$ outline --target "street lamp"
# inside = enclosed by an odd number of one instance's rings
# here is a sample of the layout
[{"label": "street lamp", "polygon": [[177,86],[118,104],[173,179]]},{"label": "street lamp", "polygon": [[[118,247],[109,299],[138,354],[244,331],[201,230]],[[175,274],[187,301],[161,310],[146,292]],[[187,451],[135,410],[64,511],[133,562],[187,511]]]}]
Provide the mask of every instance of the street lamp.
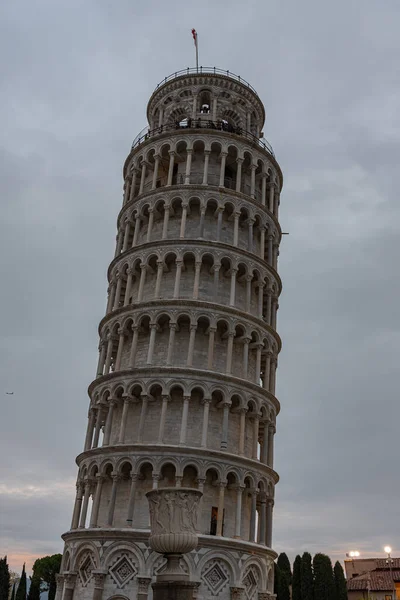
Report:
[{"label": "street lamp", "polygon": [[346,552],[346,556],[350,558],[356,558],[360,556],[360,552],[358,551],[351,551],[347,553]]},{"label": "street lamp", "polygon": [[392,548],[389,546],[384,546],[384,551],[387,555],[386,564],[390,565],[389,566],[390,572],[390,576],[392,583],[393,597],[392,595],[393,600],[396,600],[396,591],[395,584],[393,579],[392,570],[393,562],[394,562],[391,556]]}]

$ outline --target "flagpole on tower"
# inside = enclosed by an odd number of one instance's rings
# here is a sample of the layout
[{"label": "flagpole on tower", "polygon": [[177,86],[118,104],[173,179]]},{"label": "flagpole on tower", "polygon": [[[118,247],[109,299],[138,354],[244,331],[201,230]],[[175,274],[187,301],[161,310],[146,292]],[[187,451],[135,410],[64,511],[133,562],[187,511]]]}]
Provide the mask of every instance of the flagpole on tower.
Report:
[{"label": "flagpole on tower", "polygon": [[198,35],[195,29],[193,27],[192,32],[192,34],[194,41],[196,52],[196,70],[198,73]]}]

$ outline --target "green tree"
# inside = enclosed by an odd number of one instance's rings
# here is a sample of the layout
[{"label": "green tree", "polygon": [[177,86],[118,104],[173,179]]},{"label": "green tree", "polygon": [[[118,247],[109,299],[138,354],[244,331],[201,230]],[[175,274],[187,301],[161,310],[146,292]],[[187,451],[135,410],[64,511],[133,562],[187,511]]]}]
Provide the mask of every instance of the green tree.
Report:
[{"label": "green tree", "polygon": [[53,555],[44,557],[36,560],[33,566],[33,575],[39,579],[41,583],[41,591],[48,591],[48,600],[54,600],[56,592],[56,580],[55,576],[60,572],[62,554],[55,554]]},{"label": "green tree", "polygon": [[300,556],[301,555],[297,555],[293,564],[292,588],[292,600],[302,600],[301,587],[301,566],[302,560]]},{"label": "green tree", "polygon": [[6,557],[0,559],[0,600],[8,600],[8,598],[10,587],[10,576],[9,569],[7,561],[7,555]]},{"label": "green tree", "polygon": [[277,564],[281,572],[285,572],[287,575],[288,580],[290,585],[291,585],[292,581],[292,575],[291,566],[290,562],[286,553],[280,553],[277,560]]},{"label": "green tree", "polygon": [[277,564],[275,564],[274,590],[274,592],[277,596],[277,600],[290,600],[290,590],[288,574],[284,571],[281,570]]},{"label": "green tree", "polygon": [[314,581],[312,565],[312,558],[310,553],[304,551],[301,561],[301,596],[302,600],[314,600]]},{"label": "green tree", "polygon": [[12,587],[11,600],[15,600],[15,582],[14,582]]},{"label": "green tree", "polygon": [[335,591],[332,565],[329,557],[321,553],[317,553],[314,557],[313,561],[314,583],[314,600],[335,600]]},{"label": "green tree", "polygon": [[40,579],[37,575],[33,574],[30,578],[30,586],[27,598],[27,600],[40,600],[41,587],[41,583]]},{"label": "green tree", "polygon": [[18,587],[16,594],[15,600],[26,600],[26,578],[25,563],[24,563],[22,572]]},{"label": "green tree", "polygon": [[334,576],[335,596],[335,600],[347,600],[347,585],[343,569],[339,561],[337,561],[334,566]]}]

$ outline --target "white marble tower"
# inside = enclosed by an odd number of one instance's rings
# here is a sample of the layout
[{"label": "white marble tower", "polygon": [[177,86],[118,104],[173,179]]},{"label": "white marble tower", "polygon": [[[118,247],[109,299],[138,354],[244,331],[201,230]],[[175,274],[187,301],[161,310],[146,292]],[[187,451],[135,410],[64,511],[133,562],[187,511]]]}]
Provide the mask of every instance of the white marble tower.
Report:
[{"label": "white marble tower", "polygon": [[56,600],[151,599],[154,575],[164,567],[165,559],[148,548],[149,516],[146,492],[155,487],[178,486],[199,488],[202,492],[198,548],[181,559],[192,581],[200,581],[198,599],[269,599],[273,591],[272,515],[277,474],[273,467],[274,432],[279,406],[275,393],[275,374],[281,342],[275,328],[281,282],[276,269],[281,237],[278,214],[282,175],[270,145],[261,137],[266,111],[255,90],[244,80],[227,71],[204,69],[176,72],[158,84],[147,105],[148,128],[137,137],[123,167],[124,197],[117,221],[116,253],[108,269],[109,288],[106,314],[99,324],[100,345],[96,377],[89,387],[90,406],[84,451],[78,456],[77,492],[70,531],[64,534],[65,547]]}]

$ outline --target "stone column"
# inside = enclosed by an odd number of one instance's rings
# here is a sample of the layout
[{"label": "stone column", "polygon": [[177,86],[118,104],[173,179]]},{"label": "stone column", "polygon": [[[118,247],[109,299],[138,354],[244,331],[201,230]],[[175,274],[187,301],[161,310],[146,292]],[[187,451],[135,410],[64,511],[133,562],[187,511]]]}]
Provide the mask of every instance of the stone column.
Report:
[{"label": "stone column", "polygon": [[118,231],[118,233],[116,237],[116,248],[114,258],[115,258],[121,253],[123,238],[122,232],[120,231]]},{"label": "stone column", "polygon": [[124,399],[121,419],[120,426],[118,442],[120,444],[124,444],[125,434],[128,415],[130,403],[130,399],[127,395]]},{"label": "stone column", "polygon": [[116,399],[110,398],[109,403],[108,413],[107,415],[104,434],[103,446],[106,446],[110,444],[110,440],[112,428],[113,415],[114,407],[116,403]]},{"label": "stone column", "polygon": [[89,411],[89,415],[87,431],[84,448],[84,451],[91,449],[92,443],[93,434],[95,425],[95,413],[93,408],[92,407]]},{"label": "stone column", "polygon": [[94,583],[94,588],[93,593],[92,600],[102,600],[102,598],[106,576],[107,574],[102,572],[99,570],[95,570],[91,573],[93,573]]},{"label": "stone column", "polygon": [[130,196],[129,201],[132,201],[135,196],[135,192],[137,176],[139,172],[140,171],[136,168],[134,168],[132,172],[132,179],[131,183]]},{"label": "stone column", "polygon": [[253,460],[257,460],[258,456],[258,444],[259,422],[260,416],[257,414],[253,416],[253,428],[252,449],[252,458]]},{"label": "stone column", "polygon": [[59,573],[58,572],[55,576],[56,582],[56,593],[55,600],[61,600],[63,595],[64,581],[64,575]]},{"label": "stone column", "polygon": [[268,235],[268,250],[267,255],[268,253],[267,260],[269,265],[272,266],[273,266],[273,237],[272,235]]},{"label": "stone column", "polygon": [[124,239],[123,243],[122,252],[126,252],[128,248],[128,244],[129,238],[130,228],[131,224],[129,220],[128,219],[125,225]]},{"label": "stone column", "polygon": [[137,596],[137,600],[148,600],[148,591],[149,585],[151,582],[151,578],[149,577],[142,577],[138,576],[137,578],[138,588]]},{"label": "stone column", "polygon": [[161,260],[157,260],[157,272],[155,288],[154,295],[154,299],[158,299],[160,297],[161,283],[163,271],[163,261]]},{"label": "stone column", "polygon": [[207,368],[210,370],[214,369],[213,368],[214,354],[214,349],[215,337],[216,327],[214,327],[210,326],[208,331],[209,335],[208,353]]},{"label": "stone column", "polygon": [[151,206],[149,209],[149,217],[147,230],[146,239],[146,243],[149,243],[151,239],[151,235],[153,226],[154,218],[154,210]]},{"label": "stone column", "polygon": [[230,332],[228,335],[227,355],[226,360],[226,373],[227,375],[231,374],[232,369],[233,347],[233,341],[235,334],[234,332]]},{"label": "stone column", "polygon": [[192,156],[193,150],[191,149],[187,149],[187,157],[186,164],[185,179],[184,184],[189,186],[190,182],[191,164],[192,160]]},{"label": "stone column", "polygon": [[113,480],[112,486],[111,495],[108,514],[107,521],[107,526],[112,527],[113,524],[115,508],[117,491],[117,487],[120,476],[116,473],[113,472],[111,476],[112,476],[112,482]]},{"label": "stone column", "polygon": [[272,535],[273,509],[274,503],[273,499],[268,498],[267,502],[266,519],[267,523],[266,530],[266,543],[267,547],[271,548],[272,546]]},{"label": "stone column", "polygon": [[103,414],[102,407],[99,406],[97,409],[96,422],[94,437],[93,441],[92,448],[97,448],[98,446],[99,439],[102,422],[103,418]]},{"label": "stone column", "polygon": [[249,218],[247,222],[248,222],[248,250],[249,252],[253,252],[253,235],[254,237],[253,228],[255,220],[250,218]]},{"label": "stone column", "polygon": [[126,204],[129,198],[130,192],[130,182],[128,176],[125,180],[123,190],[123,206]]},{"label": "stone column", "polygon": [[224,402],[223,405],[223,417],[222,426],[220,449],[225,450],[227,449],[228,439],[228,435],[229,415],[230,403],[228,402]]},{"label": "stone column", "polygon": [[270,183],[269,190],[269,210],[273,215],[274,211],[274,184],[272,183]]},{"label": "stone column", "polygon": [[195,273],[193,290],[193,294],[192,296],[194,300],[198,299],[199,292],[200,274],[202,262],[196,260],[195,265]]},{"label": "stone column", "polygon": [[128,526],[132,526],[134,510],[136,487],[138,475],[137,473],[132,473],[131,476],[131,484],[129,496],[127,516],[127,522]]},{"label": "stone column", "polygon": [[108,338],[108,342],[106,358],[105,363],[104,374],[108,374],[110,370],[112,357],[113,345],[116,340],[115,336],[111,334],[109,334]]},{"label": "stone column", "polygon": [[248,360],[249,348],[250,338],[244,337],[243,340],[243,358],[242,373],[242,377],[247,380],[248,374]]},{"label": "stone column", "polygon": [[138,293],[137,302],[141,302],[143,298],[143,296],[145,281],[147,269],[147,267],[145,264],[141,264],[140,267],[141,271],[141,275],[139,285]]},{"label": "stone column", "polygon": [[236,184],[236,192],[241,192],[241,180],[242,168],[243,158],[238,158],[236,159],[237,165]]},{"label": "stone column", "polygon": [[181,418],[180,443],[179,441],[180,445],[185,445],[186,443],[187,425],[189,406],[190,396],[184,396],[183,399],[182,420]]},{"label": "stone column", "polygon": [[251,296],[253,275],[249,274],[245,276],[246,282],[246,299],[245,310],[246,312],[251,313]]},{"label": "stone column", "polygon": [[253,345],[256,349],[256,364],[255,383],[260,386],[261,363],[261,359],[262,347],[263,347],[262,343],[257,343]]},{"label": "stone column", "polygon": [[182,206],[182,212],[180,230],[180,239],[184,239],[185,237],[185,231],[187,215],[188,203],[183,201]]},{"label": "stone column", "polygon": [[271,325],[271,313],[272,297],[271,295],[272,293],[270,289],[267,289],[266,293],[267,295],[267,300],[266,313],[265,318],[268,325]]},{"label": "stone column", "polygon": [[251,491],[250,489],[251,499],[251,507],[250,530],[249,539],[250,543],[255,541],[256,527],[256,518],[257,496],[257,491],[256,489],[252,489]]},{"label": "stone column", "polygon": [[140,182],[139,195],[143,194],[145,181],[146,175],[146,170],[147,164],[143,159],[141,166],[141,178]]},{"label": "stone column", "polygon": [[217,97],[214,97],[212,100],[212,120],[215,121],[216,121],[217,117],[217,105],[218,101]]},{"label": "stone column", "polygon": [[135,220],[134,234],[132,242],[132,248],[136,247],[139,233],[141,220],[139,215],[136,215]]},{"label": "stone column", "polygon": [[129,361],[129,368],[133,368],[135,364],[135,359],[137,350],[137,346],[139,330],[137,325],[132,325],[132,328],[133,334],[130,352]]},{"label": "stone column", "polygon": [[168,173],[167,182],[167,186],[171,186],[172,184],[173,172],[174,164],[175,152],[173,151],[169,151],[169,156],[170,156]]},{"label": "stone column", "polygon": [[224,505],[224,496],[225,492],[226,482],[221,482],[220,480],[219,485],[219,492],[218,509],[217,524],[217,528],[216,535],[218,536],[222,536],[223,525]]},{"label": "stone column", "polygon": [[138,439],[138,443],[141,443],[142,441],[144,430],[145,421],[147,410],[148,401],[148,397],[147,395],[143,395],[141,396],[142,400],[142,404],[140,418],[139,422]]},{"label": "stone column", "polygon": [[266,206],[266,189],[267,175],[264,171],[262,174],[262,183],[261,198],[261,202],[264,207]]},{"label": "stone column", "polygon": [[97,474],[96,477],[97,481],[93,504],[92,512],[90,522],[90,528],[94,528],[98,526],[98,521],[99,509],[101,500],[102,486],[105,479],[103,475]]},{"label": "stone column", "polygon": [[263,438],[262,449],[261,458],[261,462],[264,464],[268,464],[268,421],[264,421]]},{"label": "stone column", "polygon": [[217,211],[217,241],[221,241],[221,240],[222,220],[224,208],[222,207],[218,207],[216,213]]},{"label": "stone column", "polygon": [[72,600],[77,576],[77,572],[71,572],[67,573],[64,573],[64,589],[63,596],[62,600]]},{"label": "stone column", "polygon": [[219,277],[219,275],[221,264],[219,263],[214,263],[214,294],[213,301],[217,303],[218,297]]},{"label": "stone column", "polygon": [[132,268],[128,268],[127,271],[127,281],[125,293],[124,302],[124,306],[127,306],[129,303],[130,296],[132,284],[132,281],[134,272]]},{"label": "stone column", "polygon": [[173,322],[170,322],[169,326],[170,330],[167,355],[166,363],[167,365],[171,365],[172,363],[174,346],[175,334],[177,326],[177,323]]},{"label": "stone column", "polygon": [[119,328],[118,331],[119,336],[117,354],[115,364],[115,371],[119,370],[120,368],[121,360],[123,351],[124,341],[125,332],[123,328]]},{"label": "stone column", "polygon": [[203,206],[200,211],[200,215],[199,232],[199,236],[200,238],[204,238],[204,234],[205,216],[205,210],[206,210]]},{"label": "stone column", "polygon": [[209,150],[205,150],[204,155],[204,164],[203,179],[202,184],[204,185],[208,185],[208,176],[209,160],[210,152]]},{"label": "stone column", "polygon": [[209,420],[209,409],[211,402],[211,398],[204,398],[202,402],[204,407],[203,414],[203,423],[202,430],[201,447],[203,448],[207,447],[208,424]]},{"label": "stone column", "polygon": [[180,286],[180,281],[182,268],[183,260],[181,259],[176,259],[176,275],[175,280],[174,293],[173,297],[174,299],[179,298]]},{"label": "stone column", "polygon": [[119,306],[121,292],[122,280],[122,275],[120,272],[117,276],[117,284],[114,302],[113,310],[116,310]]},{"label": "stone column", "polygon": [[249,410],[246,408],[241,408],[240,411],[240,420],[239,441],[239,455],[242,456],[244,455],[245,436],[246,414]]},{"label": "stone column", "polygon": [[258,540],[260,544],[265,545],[266,543],[266,520],[267,522],[266,515],[266,498],[265,493],[261,493],[260,504],[260,527],[259,529],[260,533],[259,540]]},{"label": "stone column", "polygon": [[268,427],[268,466],[272,469],[273,469],[274,459],[274,435],[276,430],[274,425],[271,423]]},{"label": "stone column", "polygon": [[265,227],[261,227],[260,230],[260,257],[263,261],[265,258],[265,241],[266,231]]},{"label": "stone column", "polygon": [[235,533],[234,538],[236,539],[240,539],[241,537],[241,528],[242,506],[242,500],[243,492],[245,488],[244,487],[239,485],[237,488],[236,503],[236,508],[235,529]]},{"label": "stone column", "polygon": [[167,395],[162,395],[162,404],[160,420],[159,425],[158,439],[157,443],[159,444],[163,444],[163,440],[165,424],[167,411],[168,402],[171,396]]},{"label": "stone column", "polygon": [[169,204],[165,204],[164,209],[164,219],[163,223],[162,240],[167,239],[168,233],[168,227],[170,211],[170,206]]},{"label": "stone column", "polygon": [[82,481],[78,481],[76,485],[76,495],[71,525],[71,529],[76,529],[78,528],[81,511],[83,494],[84,492],[84,485]]},{"label": "stone column", "polygon": [[240,211],[235,211],[234,214],[234,229],[233,244],[236,248],[238,246],[239,232],[239,225]]},{"label": "stone column", "polygon": [[277,219],[278,217],[278,209],[280,201],[280,194],[278,189],[277,187],[276,191],[274,203],[274,215]]},{"label": "stone column", "polygon": [[191,324],[190,327],[190,333],[188,350],[187,361],[187,366],[191,367],[193,364],[193,359],[195,343],[195,339],[197,327],[197,323],[195,324]]},{"label": "stone column", "polygon": [[154,169],[153,173],[152,188],[153,190],[156,189],[158,173],[160,158],[161,158],[159,154],[156,154],[155,157]]},{"label": "stone column", "polygon": [[91,486],[91,480],[87,479],[86,478],[85,482],[83,501],[82,509],[80,517],[79,528],[85,528],[86,519],[87,517],[88,505],[90,496]]},{"label": "stone column", "polygon": [[150,331],[149,344],[147,357],[147,361],[146,361],[148,365],[152,365],[156,334],[158,327],[156,323],[150,323]]},{"label": "stone column", "polygon": [[224,187],[225,171],[226,159],[227,153],[225,152],[221,152],[221,163],[220,172],[219,187]]},{"label": "stone column", "polygon": [[231,275],[230,296],[230,306],[235,306],[235,302],[236,282],[237,268],[232,268],[231,271]]},{"label": "stone column", "polygon": [[270,376],[270,392],[275,395],[275,389],[276,375],[277,361],[276,357],[271,359]]},{"label": "stone column", "polygon": [[271,355],[270,353],[266,353],[265,358],[264,377],[263,382],[263,386],[265,390],[269,391],[270,373],[270,369]]},{"label": "stone column", "polygon": [[108,293],[106,312],[107,315],[111,311],[113,306],[115,294],[115,284],[114,280],[111,280],[107,291]]},{"label": "stone column", "polygon": [[257,165],[252,164],[250,168],[251,168],[251,185],[250,194],[253,199],[255,198],[255,173],[257,166]]}]

